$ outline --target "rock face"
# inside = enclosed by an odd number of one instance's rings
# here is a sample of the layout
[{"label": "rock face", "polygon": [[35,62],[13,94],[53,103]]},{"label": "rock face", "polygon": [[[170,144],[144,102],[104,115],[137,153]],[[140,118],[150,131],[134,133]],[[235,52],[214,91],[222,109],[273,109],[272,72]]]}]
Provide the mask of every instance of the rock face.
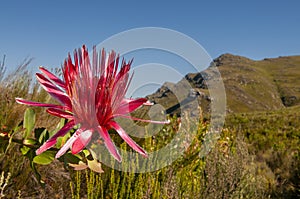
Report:
[{"label": "rock face", "polygon": [[203,74],[199,73],[189,73],[191,74],[187,74],[185,77],[186,80],[191,83],[194,87],[195,88],[207,89],[207,86],[203,77]]},{"label": "rock face", "polygon": [[[248,112],[255,111],[274,110],[290,106],[300,105],[300,56],[294,56],[274,58],[270,58],[259,61],[252,60],[245,57],[228,54],[224,54],[214,60],[214,63],[218,68],[222,76],[227,98],[227,112]],[[176,83],[166,83],[152,95],[146,97],[155,103],[162,105],[169,114],[180,114],[183,107],[189,107],[190,103],[196,100],[204,113],[209,113],[211,100],[206,82],[207,76],[206,70],[200,73],[192,73],[188,74],[180,81]],[[178,90],[185,90],[178,98]]]}]

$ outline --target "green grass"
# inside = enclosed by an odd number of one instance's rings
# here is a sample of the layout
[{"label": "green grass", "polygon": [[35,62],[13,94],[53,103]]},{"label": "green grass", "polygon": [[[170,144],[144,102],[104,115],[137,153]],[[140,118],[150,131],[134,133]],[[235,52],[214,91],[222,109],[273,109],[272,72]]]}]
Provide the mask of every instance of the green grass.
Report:
[{"label": "green grass", "polygon": [[300,185],[299,187],[300,178],[300,106],[292,107],[275,111],[235,114],[227,116],[227,121],[226,125],[235,131],[245,136],[247,143],[249,143],[249,151],[255,155],[256,160],[256,164],[261,165],[264,172],[269,174],[269,178],[273,178],[276,183],[275,189],[273,193],[274,198],[281,197],[292,198],[300,195]]}]

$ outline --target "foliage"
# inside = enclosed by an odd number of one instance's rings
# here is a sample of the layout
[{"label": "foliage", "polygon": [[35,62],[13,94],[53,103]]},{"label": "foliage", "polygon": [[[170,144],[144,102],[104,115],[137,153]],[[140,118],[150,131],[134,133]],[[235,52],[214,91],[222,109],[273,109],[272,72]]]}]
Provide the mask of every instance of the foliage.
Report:
[{"label": "foliage", "polygon": [[[155,198],[238,198],[267,198],[269,195],[268,183],[264,176],[256,174],[256,166],[254,165],[253,158],[249,153],[245,142],[239,136],[238,138],[226,129],[224,130],[220,139],[215,147],[207,157],[199,158],[200,146],[203,140],[203,135],[207,129],[207,124],[201,124],[197,130],[197,134],[196,138],[183,156],[172,164],[159,170],[151,172],[145,173],[122,172],[103,166],[104,173],[99,174],[84,172],[77,172],[73,175],[73,179],[71,185],[73,192],[72,198]],[[164,127],[169,131],[161,131],[167,134],[172,132],[170,126]],[[147,142],[153,142],[153,138],[146,141]],[[166,140],[160,139],[164,144],[169,138]],[[126,145],[121,146],[126,150]],[[91,195],[91,190],[94,195]],[[127,164],[126,162],[121,164]]]},{"label": "foliage", "polygon": [[272,183],[273,189],[272,196],[276,198],[294,198],[300,196],[300,174],[299,176],[300,167],[300,106],[295,106],[275,111],[240,114],[235,114],[227,117],[227,126],[229,126],[235,131],[240,134],[242,134],[246,137],[246,141],[250,144],[248,148],[251,153],[255,155],[255,164],[260,165],[260,173],[264,173],[268,179],[272,179],[271,185]]}]

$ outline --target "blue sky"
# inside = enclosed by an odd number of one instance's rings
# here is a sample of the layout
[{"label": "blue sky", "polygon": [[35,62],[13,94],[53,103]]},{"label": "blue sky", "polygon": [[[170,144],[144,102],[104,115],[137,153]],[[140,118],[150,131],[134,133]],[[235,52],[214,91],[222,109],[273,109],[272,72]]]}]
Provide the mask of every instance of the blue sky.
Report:
[{"label": "blue sky", "polygon": [[60,1],[56,0],[50,1],[35,1],[31,0],[21,1],[12,0],[1,2],[0,23],[0,56],[6,55],[6,65],[10,68],[16,67],[25,57],[33,57],[32,67],[43,65],[47,67],[59,67],[68,53],[84,44],[90,47],[117,33],[133,28],[146,27],[162,27],[172,29],[184,33],[199,42],[213,58],[225,53],[237,54],[254,59],[262,59],[266,57],[275,57],[287,55],[300,55],[300,1],[260,1],[256,0],[248,1],[179,1],[88,1],[70,0]]}]

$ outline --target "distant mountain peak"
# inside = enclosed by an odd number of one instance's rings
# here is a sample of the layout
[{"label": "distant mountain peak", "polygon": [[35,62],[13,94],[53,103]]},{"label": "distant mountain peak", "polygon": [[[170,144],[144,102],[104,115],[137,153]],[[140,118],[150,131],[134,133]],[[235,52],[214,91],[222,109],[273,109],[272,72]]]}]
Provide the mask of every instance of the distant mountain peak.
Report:
[{"label": "distant mountain peak", "polygon": [[245,64],[246,63],[250,63],[254,61],[246,57],[235,55],[229,53],[225,53],[225,54],[220,55],[218,58],[214,59],[214,62],[216,66],[229,65],[236,65],[241,63]]}]

